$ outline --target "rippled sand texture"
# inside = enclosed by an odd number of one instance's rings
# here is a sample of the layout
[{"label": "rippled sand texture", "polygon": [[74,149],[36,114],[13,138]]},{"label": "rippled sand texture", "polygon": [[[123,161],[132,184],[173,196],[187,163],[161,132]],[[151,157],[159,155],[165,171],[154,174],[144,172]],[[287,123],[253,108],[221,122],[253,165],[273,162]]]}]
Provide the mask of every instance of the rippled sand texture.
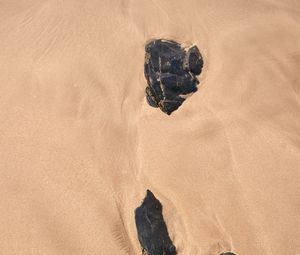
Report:
[{"label": "rippled sand texture", "polygon": [[[224,250],[231,250],[240,255],[300,254],[300,218],[300,14],[300,1],[258,0],[249,1],[227,0],[200,1],[134,0],[45,1],[1,0],[0,5],[0,210],[0,254],[11,255],[37,254],[50,255],[141,254],[136,234],[133,211],[140,204],[147,188],[151,189],[164,205],[164,213],[171,236],[181,255],[215,255]],[[148,40],[160,37],[174,39],[189,45],[195,43],[203,54],[205,66],[200,78],[201,82],[198,92],[191,96],[178,111],[169,116],[147,105],[144,95],[146,84],[143,73],[144,45]]]}]

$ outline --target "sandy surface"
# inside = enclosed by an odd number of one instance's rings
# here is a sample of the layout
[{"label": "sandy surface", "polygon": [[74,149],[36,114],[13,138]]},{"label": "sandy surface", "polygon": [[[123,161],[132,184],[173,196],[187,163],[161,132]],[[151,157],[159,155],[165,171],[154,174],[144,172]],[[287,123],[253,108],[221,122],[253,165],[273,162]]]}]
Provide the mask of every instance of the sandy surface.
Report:
[{"label": "sandy surface", "polygon": [[[300,254],[300,7],[298,0],[226,0],[201,1],[115,0],[64,1],[58,0],[0,0],[0,7],[0,222],[0,255],[49,255],[140,254],[133,213],[145,194],[147,188],[151,189],[163,203],[170,234],[181,255],[216,255],[225,250],[231,250],[240,255]],[[199,91],[189,98],[178,111],[169,116],[147,105],[144,95],[146,84],[143,74],[144,46],[149,39],[163,37],[198,46],[204,57],[205,67],[201,75]]]}]

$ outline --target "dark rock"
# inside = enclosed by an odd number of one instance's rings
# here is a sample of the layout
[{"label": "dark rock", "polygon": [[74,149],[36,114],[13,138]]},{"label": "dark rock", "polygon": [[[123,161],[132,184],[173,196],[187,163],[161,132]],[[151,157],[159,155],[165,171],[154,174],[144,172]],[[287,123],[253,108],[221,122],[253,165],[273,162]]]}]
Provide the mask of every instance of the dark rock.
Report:
[{"label": "dark rock", "polygon": [[237,255],[231,252],[226,252],[224,253],[219,254],[222,255]]},{"label": "dark rock", "polygon": [[175,41],[159,39],[160,40],[154,40],[148,43],[145,48],[146,53],[145,58],[144,72],[148,85],[146,89],[146,96],[148,104],[153,107],[159,107],[161,110],[169,115],[179,107],[186,100],[183,96],[197,91],[197,86],[199,82],[196,76],[201,73],[203,65],[202,57],[196,45],[187,50],[181,47],[181,45]]},{"label": "dark rock", "polygon": [[135,213],[135,219],[139,241],[141,245],[143,254],[152,255],[176,255],[176,248],[173,244],[169,236],[165,222],[163,218],[162,211],[162,206],[160,202],[153,194],[150,190],[147,190],[147,193],[140,207],[136,208]]},{"label": "dark rock", "polygon": [[195,45],[188,50],[185,62],[185,65],[188,71],[189,69],[193,74],[198,75],[201,73],[203,66],[203,60],[198,48]]}]

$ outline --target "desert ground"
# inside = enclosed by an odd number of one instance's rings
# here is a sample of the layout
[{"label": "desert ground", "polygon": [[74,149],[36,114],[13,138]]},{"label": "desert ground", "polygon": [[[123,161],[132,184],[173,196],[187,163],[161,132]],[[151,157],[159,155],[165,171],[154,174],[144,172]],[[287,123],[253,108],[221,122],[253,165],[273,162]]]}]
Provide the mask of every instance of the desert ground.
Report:
[{"label": "desert ground", "polygon": [[[172,1],[168,0],[0,0],[0,242],[0,255],[141,255],[134,219],[134,211],[144,198],[146,189],[150,189],[162,203],[169,233],[180,255],[218,255],[224,251],[231,251],[239,255],[251,255],[300,254],[300,20],[300,1],[294,0],[209,0]],[[197,45],[203,55],[204,67],[199,79],[198,91],[188,98],[180,108],[169,116],[148,105],[145,98],[146,81],[144,75],[145,43],[154,38],[172,39],[187,45]]]}]

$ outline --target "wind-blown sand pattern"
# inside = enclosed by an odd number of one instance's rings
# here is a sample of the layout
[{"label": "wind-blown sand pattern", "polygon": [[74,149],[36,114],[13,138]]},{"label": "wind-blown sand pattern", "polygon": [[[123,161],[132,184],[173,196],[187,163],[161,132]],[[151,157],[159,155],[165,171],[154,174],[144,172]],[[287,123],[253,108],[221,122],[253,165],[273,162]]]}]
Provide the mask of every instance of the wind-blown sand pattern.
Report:
[{"label": "wind-blown sand pattern", "polygon": [[[0,254],[10,255],[37,254],[50,255],[141,254],[134,221],[134,210],[143,199],[146,189],[150,189],[157,195],[164,206],[164,215],[170,236],[180,255],[215,255],[225,251],[231,251],[239,255],[299,254],[300,218],[300,182],[300,1],[265,0],[243,1],[232,0],[192,1],[140,0],[40,1],[2,0],[0,4],[0,176]],[[201,82],[197,92],[169,117],[147,105],[144,94],[146,83],[143,73],[145,42],[155,38],[167,38],[199,47],[206,63],[200,76]]]}]

